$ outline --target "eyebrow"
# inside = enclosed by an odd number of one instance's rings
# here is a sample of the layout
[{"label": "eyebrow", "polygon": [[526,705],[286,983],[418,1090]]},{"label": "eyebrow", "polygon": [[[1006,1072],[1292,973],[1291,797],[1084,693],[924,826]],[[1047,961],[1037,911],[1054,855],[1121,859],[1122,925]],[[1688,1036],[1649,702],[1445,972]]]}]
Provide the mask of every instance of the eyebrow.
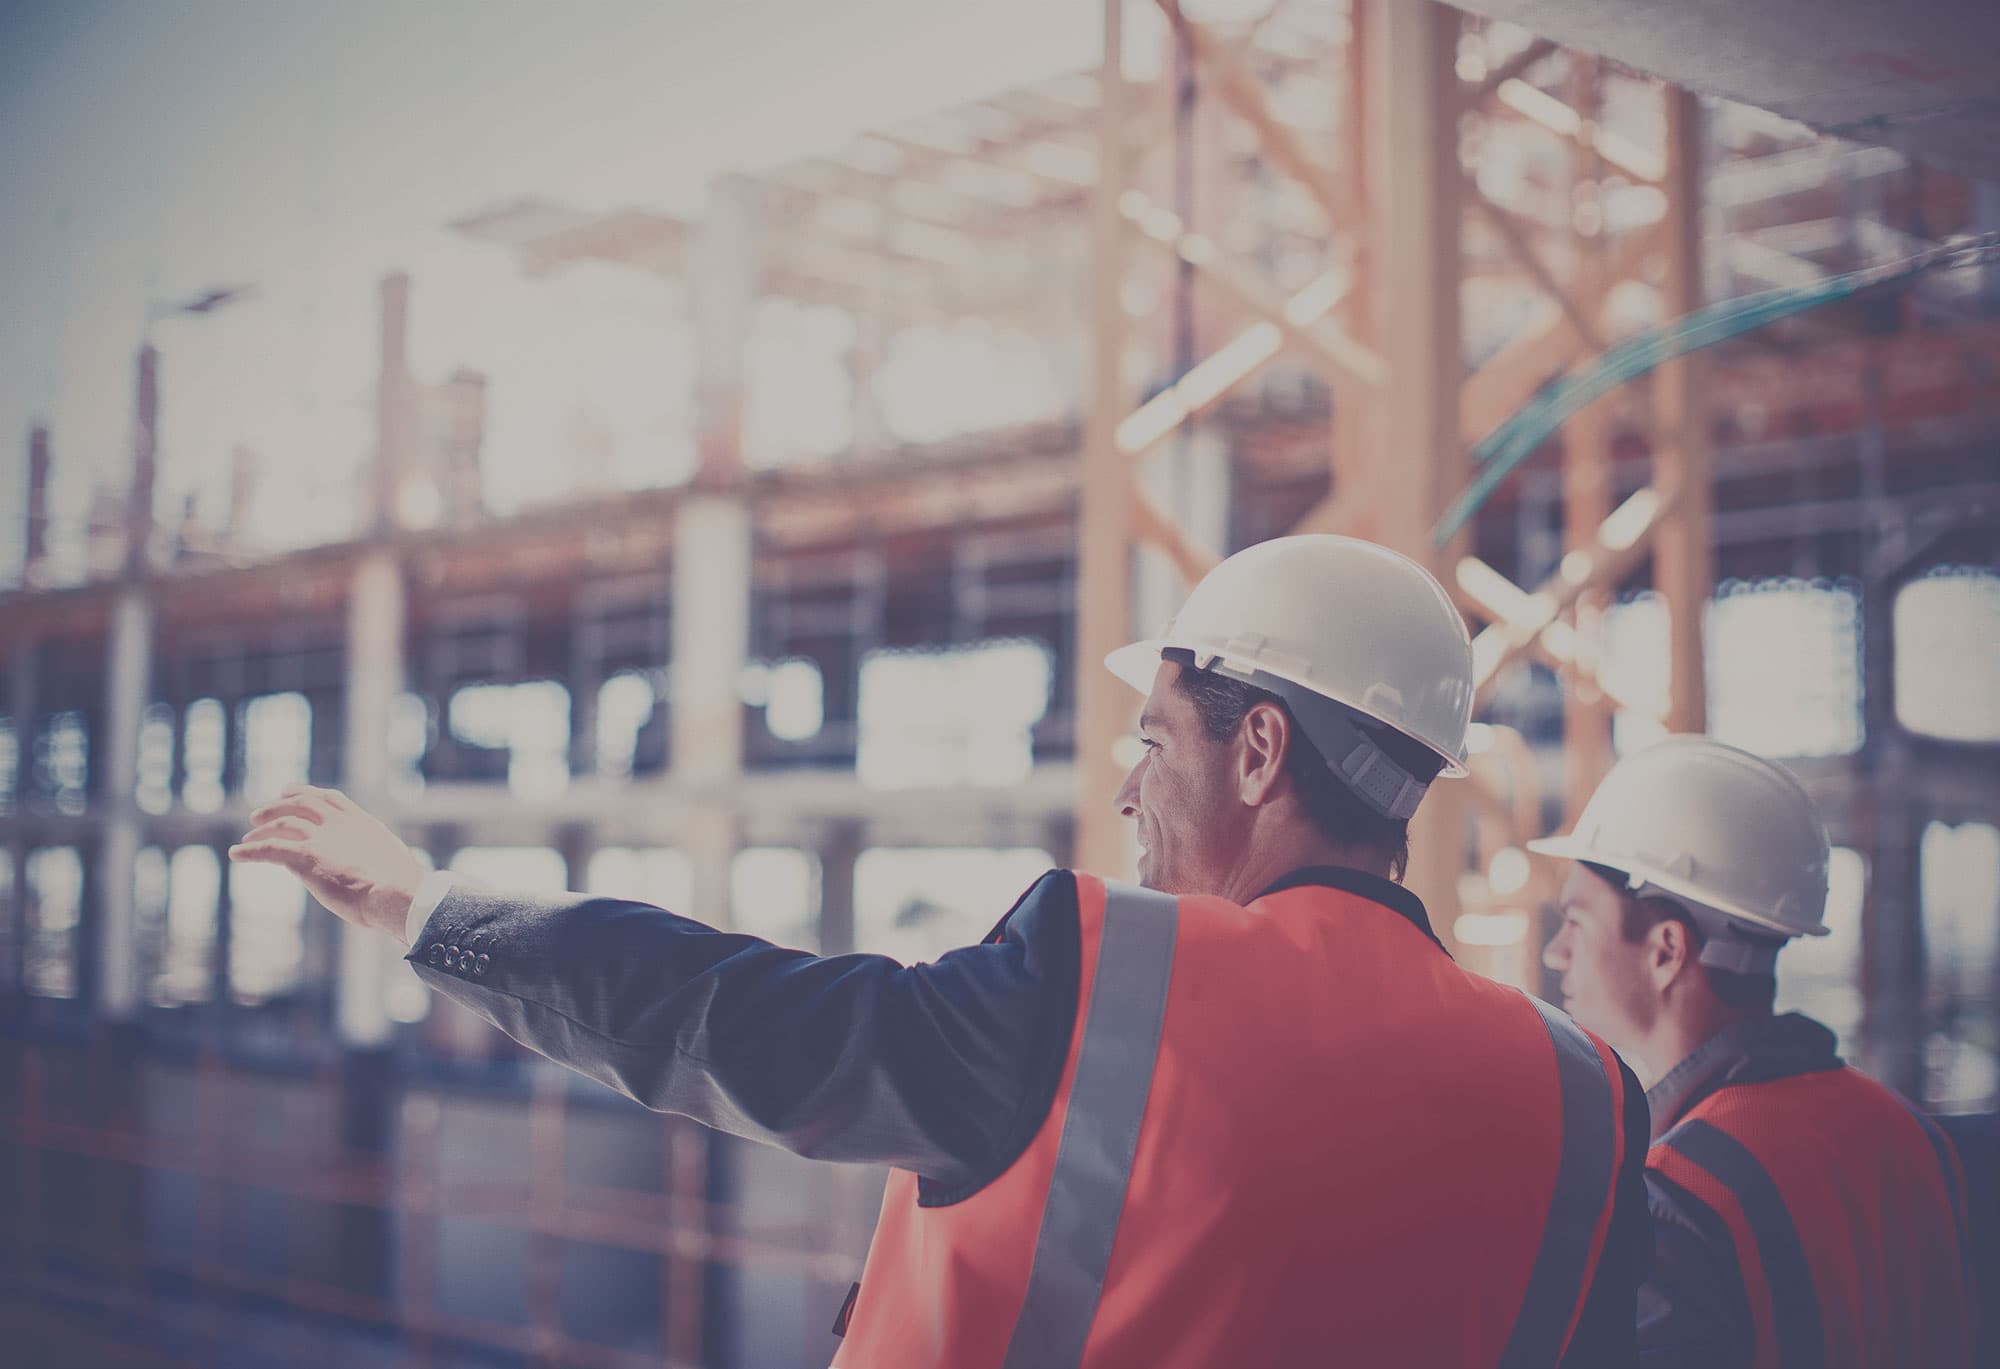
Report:
[{"label": "eyebrow", "polygon": [[1149,712],[1141,713],[1137,726],[1141,731],[1158,730],[1164,722],[1163,718]]}]

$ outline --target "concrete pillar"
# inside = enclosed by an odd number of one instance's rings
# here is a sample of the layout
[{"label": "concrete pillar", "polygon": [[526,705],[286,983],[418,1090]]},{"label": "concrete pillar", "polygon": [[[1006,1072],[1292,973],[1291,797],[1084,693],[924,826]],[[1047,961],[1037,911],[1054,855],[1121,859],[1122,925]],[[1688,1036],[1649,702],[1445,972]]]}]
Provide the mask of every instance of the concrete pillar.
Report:
[{"label": "concrete pillar", "polygon": [[31,588],[39,584],[45,572],[48,553],[49,495],[51,468],[50,432],[46,425],[38,424],[30,430],[28,458],[28,482],[24,548],[23,583]]},{"label": "concrete pillar", "polygon": [[1863,908],[1862,978],[1864,1002],[1862,1063],[1871,1075],[1915,1101],[1924,1099],[1925,1068],[1923,1059],[1925,954],[1922,919],[1920,845],[1925,816],[1909,796],[1905,767],[1893,766],[1877,770],[1862,802],[1870,851],[1867,892]]},{"label": "concrete pillar", "polygon": [[149,692],[154,616],[150,589],[140,581],[119,587],[111,611],[103,733],[91,739],[101,758],[99,802],[104,814],[95,867],[97,927],[93,940],[98,958],[96,980],[98,1013],[103,1020],[128,1021],[137,1015],[140,993],[134,930],[134,865],[142,839],[141,818],[135,799],[138,735]]},{"label": "concrete pillar", "polygon": [[415,420],[415,394],[407,363],[407,337],[411,279],[404,272],[386,276],[380,284],[380,367],[377,390],[377,440],[370,474],[369,503],[361,522],[364,529],[379,533],[398,526],[400,482],[408,470]]},{"label": "concrete pillar", "polygon": [[[33,744],[37,720],[37,685],[40,655],[32,637],[16,641],[9,660],[7,710],[14,731],[16,758],[14,805],[17,813],[24,808],[32,775]],[[7,921],[4,961],[0,961],[0,997],[17,997],[22,994],[25,957],[26,862],[32,846],[25,828],[19,823],[7,824],[6,843],[12,866],[13,887],[5,914]]]},{"label": "concrete pillar", "polygon": [[696,915],[706,921],[728,923],[731,865],[739,843],[735,784],[741,774],[745,718],[737,687],[748,655],[752,524],[745,501],[734,495],[691,496],[680,508],[674,551],[674,606],[668,707],[671,729],[669,782],[701,794],[681,843],[692,861]]},{"label": "concrete pillar", "polygon": [[439,418],[438,450],[424,454],[431,466],[442,498],[445,520],[455,527],[477,522],[484,513],[482,453],[487,403],[485,376],[462,368],[431,392],[431,403]]},{"label": "concrete pillar", "polygon": [[404,953],[399,943],[342,922],[341,927],[336,1008],[336,1024],[340,1040],[348,1047],[364,1050],[385,1048],[389,1044],[393,1025],[384,1005],[385,984],[392,962]]},{"label": "concrete pillar", "polygon": [[[1375,337],[1390,378],[1379,399],[1357,530],[1420,561],[1445,580],[1466,536],[1443,549],[1433,547],[1429,529],[1470,470],[1460,436],[1459,389],[1463,371],[1460,319],[1460,170],[1458,156],[1457,11],[1423,0],[1363,0],[1366,138]],[[1434,786],[1411,824],[1411,863],[1405,882],[1425,900],[1438,935],[1450,946],[1470,840],[1465,799],[1453,782]]]},{"label": "concrete pillar", "polygon": [[[341,732],[341,788],[365,806],[380,802],[388,793],[390,757],[386,743],[391,710],[405,683],[406,586],[402,568],[391,548],[377,545],[363,552],[350,587],[346,633],[348,665]],[[340,1122],[342,1147],[364,1158],[377,1156],[393,1147],[399,1096],[390,1046],[394,1026],[384,1002],[389,976],[405,950],[397,940],[341,922],[338,927],[335,1027],[341,1045]],[[356,1206],[342,1208],[337,1221],[338,1278],[346,1290],[364,1296],[387,1296],[396,1252],[396,1224],[390,1212]],[[385,400],[378,456],[395,456],[395,416]],[[407,282],[385,284],[385,313],[406,300]],[[386,521],[390,506],[378,504],[376,511]],[[391,375],[385,352],[385,390]]]},{"label": "concrete pillar", "polygon": [[820,875],[820,903],[818,917],[818,948],[821,955],[847,954],[855,949],[854,875],[858,857],[869,844],[866,824],[859,821],[840,821],[827,824],[816,844]]},{"label": "concrete pillar", "polygon": [[230,946],[235,915],[227,851],[230,841],[226,839],[209,845],[218,865],[219,875],[214,924],[214,938],[211,948],[210,984],[211,990],[207,1011],[217,1040],[226,1040],[232,1006],[230,994]]},{"label": "concrete pillar", "polygon": [[125,564],[127,575],[142,575],[148,565],[153,523],[153,502],[156,479],[157,431],[159,413],[158,352],[150,343],[142,344],[136,359],[136,388],[131,481],[128,495]]},{"label": "concrete pillar", "polygon": [[1902,580],[1878,543],[1905,540],[1905,528],[1876,529],[1876,554],[1869,557],[1861,604],[1864,726],[1867,744],[1858,755],[1855,826],[1867,866],[1863,908],[1861,984],[1864,1003],[1861,1062],[1873,1076],[1915,1100],[1923,1099],[1923,1061],[1925,953],[1923,942],[1920,845],[1926,815],[1916,800],[1907,738],[1896,719],[1892,603]]},{"label": "concrete pillar", "polygon": [[[375,547],[362,554],[350,593],[347,629],[348,663],[342,787],[363,806],[378,805],[387,794],[390,758],[386,746],[390,710],[404,682],[405,587],[401,565],[388,547]],[[391,1029],[383,998],[387,970],[403,952],[398,943],[343,923],[336,1016],[341,1039],[351,1046],[367,1048],[387,1045]]]},{"label": "concrete pillar", "polygon": [[[377,1159],[393,1148],[398,1096],[392,1058],[384,1051],[350,1051],[341,1062],[340,1122],[340,1148],[363,1160]],[[395,1214],[386,1208],[357,1204],[338,1204],[335,1219],[335,1278],[341,1290],[360,1297],[381,1298],[391,1296],[391,1276],[395,1266]]]},{"label": "concrete pillar", "polygon": [[564,683],[570,694],[570,738],[568,748],[568,765],[573,781],[596,774],[598,769],[597,736],[599,721],[599,694],[603,684],[596,661],[587,663],[575,662]]},{"label": "concrete pillar", "polygon": [[573,824],[562,827],[556,835],[555,845],[564,863],[564,888],[573,891],[583,891],[586,887],[589,864],[597,845],[593,829],[588,824]]},{"label": "concrete pillar", "polygon": [[732,484],[742,469],[744,366],[752,313],[758,294],[756,216],[752,185],[741,178],[723,177],[711,183],[707,208],[696,228],[689,277],[696,344],[697,484]]},{"label": "concrete pillar", "polygon": [[343,784],[356,797],[374,797],[388,786],[390,759],[385,741],[394,700],[404,687],[403,645],[406,609],[403,573],[393,551],[376,547],[364,553],[356,569],[350,594],[347,627],[348,675],[344,729]]},{"label": "concrete pillar", "polygon": [[[16,640],[8,658],[8,695],[5,708],[14,728],[14,812],[21,813],[28,802],[28,787],[34,783],[34,733],[36,726],[36,679],[40,670],[40,652],[33,637],[25,634]],[[0,995],[22,994],[22,975],[26,974],[28,925],[28,852],[33,848],[21,823],[7,823],[6,848],[14,864],[14,900],[8,912],[8,944],[0,987]]]},{"label": "concrete pillar", "polygon": [[693,245],[694,267],[690,275],[697,358],[697,490],[678,509],[672,588],[674,602],[667,702],[671,727],[668,781],[705,792],[681,841],[692,862],[695,916],[720,925],[729,924],[731,868],[740,841],[734,787],[742,767],[745,722],[737,685],[748,656],[752,539],[750,513],[739,492],[743,468],[744,365],[752,313],[759,292],[755,189],[745,180],[728,176],[715,181]]},{"label": "concrete pillar", "polygon": [[673,775],[680,782],[718,787],[732,782],[741,770],[745,718],[738,684],[748,658],[752,527],[749,510],[741,497],[731,496],[692,496],[679,508],[674,549],[674,607],[668,697],[672,717],[671,754]]}]

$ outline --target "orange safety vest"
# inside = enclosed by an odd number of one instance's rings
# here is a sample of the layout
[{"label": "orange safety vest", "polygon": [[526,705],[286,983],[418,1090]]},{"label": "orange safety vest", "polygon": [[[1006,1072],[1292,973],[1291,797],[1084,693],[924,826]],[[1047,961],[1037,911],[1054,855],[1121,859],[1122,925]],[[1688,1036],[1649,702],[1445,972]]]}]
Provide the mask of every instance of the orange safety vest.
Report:
[{"label": "orange safety vest", "polygon": [[1757,1369],[1792,1369],[1796,1366],[1913,1366],[1942,1369],[1971,1364],[1972,1349],[1965,1182],[1954,1148],[1934,1122],[1895,1094],[1849,1067],[1721,1088],[1660,1137],[1649,1151],[1648,1168],[1712,1210],[1730,1234],[1751,1310]]},{"label": "orange safety vest", "polygon": [[1550,1007],[1456,966],[1415,924],[1356,894],[1314,885],[1287,888],[1242,907],[1214,897],[1175,897],[1077,875],[1081,964],[1076,1020],[1059,1086],[1042,1127],[1011,1167],[973,1195],[950,1205],[920,1206],[916,1175],[892,1171],[878,1227],[834,1369],[1289,1369],[1305,1365],[1554,1366],[1573,1333],[1607,1236],[1623,1144],[1623,1082],[1613,1053]]}]

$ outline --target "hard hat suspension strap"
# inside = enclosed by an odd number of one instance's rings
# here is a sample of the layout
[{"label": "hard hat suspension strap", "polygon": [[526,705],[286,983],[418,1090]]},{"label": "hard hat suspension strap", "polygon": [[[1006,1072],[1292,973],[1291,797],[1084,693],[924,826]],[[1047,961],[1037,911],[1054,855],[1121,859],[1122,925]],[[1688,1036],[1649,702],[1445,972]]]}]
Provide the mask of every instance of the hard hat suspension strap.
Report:
[{"label": "hard hat suspension strap", "polygon": [[1776,935],[1748,931],[1728,915],[1653,884],[1639,876],[1626,873],[1627,889],[1637,897],[1663,899],[1684,910],[1701,931],[1701,943],[1698,960],[1709,968],[1750,976],[1774,975],[1776,958],[1788,938]]},{"label": "hard hat suspension strap", "polygon": [[1416,811],[1430,784],[1410,774],[1373,740],[1343,704],[1259,669],[1237,667],[1221,656],[1196,657],[1196,666],[1269,692],[1282,699],[1329,768],[1373,811],[1388,818],[1407,821]]}]

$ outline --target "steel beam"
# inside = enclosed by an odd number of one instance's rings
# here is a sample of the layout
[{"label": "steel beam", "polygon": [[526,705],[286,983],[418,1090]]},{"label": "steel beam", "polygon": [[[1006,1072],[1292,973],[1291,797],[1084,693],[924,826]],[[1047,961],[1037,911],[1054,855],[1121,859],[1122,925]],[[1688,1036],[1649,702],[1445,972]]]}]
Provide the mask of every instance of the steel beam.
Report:
[{"label": "steel beam", "polygon": [[[1456,550],[1433,548],[1428,530],[1467,474],[1459,417],[1462,345],[1460,326],[1461,239],[1458,137],[1459,90],[1455,72],[1459,12],[1424,0],[1361,0],[1368,67],[1367,137],[1374,270],[1375,340],[1390,377],[1379,399],[1380,443],[1365,466],[1357,464],[1351,524],[1360,532],[1441,571]],[[1413,821],[1409,883],[1425,900],[1439,934],[1451,945],[1468,835],[1466,799],[1449,782],[1434,787]]]},{"label": "steel beam", "polygon": [[1248,269],[1228,258],[1207,236],[1189,231],[1171,211],[1155,205],[1137,190],[1121,195],[1120,213],[1137,228],[1141,236],[1190,265],[1251,313],[1277,327],[1285,338],[1314,357],[1333,387],[1380,388],[1386,378],[1382,359],[1346,334],[1326,316],[1339,298],[1337,290],[1304,291],[1288,299],[1260,283]]},{"label": "steel beam", "polygon": [[[1581,591],[1567,616],[1576,638],[1576,648],[1560,675],[1563,682],[1563,810],[1565,831],[1571,827],[1612,763],[1611,712],[1597,676],[1602,619],[1611,598],[1606,588]],[[1564,554],[1588,551],[1597,531],[1612,512],[1611,395],[1576,414],[1565,424],[1561,477]],[[1593,147],[1579,147],[1572,155],[1572,221],[1579,274],[1589,279],[1601,275],[1603,250],[1598,195],[1603,163]],[[1601,64],[1592,57],[1572,61],[1571,84],[1575,106],[1587,121],[1595,121],[1601,109]],[[1571,318],[1580,331],[1595,320]]]},{"label": "steel beam", "polygon": [[1275,166],[1307,189],[1326,216],[1329,233],[1335,237],[1354,231],[1362,222],[1361,210],[1343,194],[1339,178],[1306,149],[1297,131],[1272,114],[1260,83],[1239,58],[1202,25],[1186,18],[1178,0],[1157,0],[1162,11],[1177,30],[1185,34],[1196,59],[1228,106],[1256,131],[1261,148]]},{"label": "steel beam", "polygon": [[1559,622],[1560,615],[1586,593],[1616,583],[1646,557],[1660,523],[1671,514],[1679,494],[1675,489],[1648,486],[1627,499],[1598,527],[1588,547],[1566,555],[1555,574],[1532,594],[1518,589],[1475,557],[1460,558],[1451,579],[1459,590],[1487,609],[1494,621],[1473,638],[1475,685],[1483,693],[1503,669]]},{"label": "steel beam", "polygon": [[1117,442],[1117,425],[1132,405],[1122,371],[1125,330],[1120,290],[1127,254],[1128,227],[1119,210],[1127,165],[1124,113],[1128,97],[1122,62],[1124,37],[1121,0],[1104,0],[1098,111],[1099,180],[1090,193],[1092,376],[1082,456],[1079,522],[1076,676],[1077,867],[1110,877],[1126,872],[1126,824],[1112,809],[1124,776],[1112,746],[1130,728],[1139,700],[1100,665],[1105,655],[1130,639],[1132,602],[1132,497],[1129,461]]},{"label": "steel beam", "polygon": [[[1703,379],[1709,361],[1699,350],[1659,367],[1655,377],[1655,482],[1677,490],[1677,504],[1660,531],[1654,555],[1654,581],[1668,608],[1670,645],[1669,730],[1700,733],[1707,727],[1703,619],[1714,586],[1712,447]],[[1668,199],[1665,292],[1667,317],[1679,319],[1703,303],[1701,244],[1702,117],[1698,99],[1690,90],[1667,89]]]}]

